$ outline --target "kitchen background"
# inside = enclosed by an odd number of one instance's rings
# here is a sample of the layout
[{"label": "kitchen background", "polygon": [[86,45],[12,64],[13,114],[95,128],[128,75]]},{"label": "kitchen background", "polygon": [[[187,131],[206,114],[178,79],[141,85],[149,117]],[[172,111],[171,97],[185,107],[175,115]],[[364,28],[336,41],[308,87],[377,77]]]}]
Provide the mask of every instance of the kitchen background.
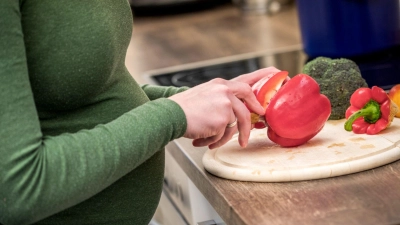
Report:
[{"label": "kitchen background", "polygon": [[[399,69],[400,65],[400,39],[399,0],[380,1],[376,0],[322,0],[316,1],[304,0],[150,0],[130,0],[134,17],[134,25],[132,39],[127,53],[126,64],[128,69],[139,83],[151,83],[159,85],[193,86],[218,76],[229,79],[235,76],[268,66],[273,66],[289,71],[292,76],[300,72],[303,64],[308,60],[321,55],[332,57],[346,57],[352,59],[358,63],[364,77],[370,86],[377,85],[387,89],[400,81]],[[179,149],[191,147],[175,142],[167,145],[166,158],[166,170],[163,196],[152,224],[157,225],[201,224],[227,224],[217,212],[216,206],[211,204],[207,197],[213,194],[203,193],[187,175],[183,166],[176,162],[176,157],[185,157],[178,154]]]}]

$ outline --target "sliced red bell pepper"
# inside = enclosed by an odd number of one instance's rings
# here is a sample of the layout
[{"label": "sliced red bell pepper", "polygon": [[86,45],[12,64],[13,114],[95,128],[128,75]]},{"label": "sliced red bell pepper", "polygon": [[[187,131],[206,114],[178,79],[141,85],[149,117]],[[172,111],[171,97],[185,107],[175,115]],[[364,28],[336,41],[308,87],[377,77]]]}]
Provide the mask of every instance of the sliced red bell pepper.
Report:
[{"label": "sliced red bell pepper", "polygon": [[[266,109],[271,99],[285,82],[286,82],[291,79],[290,78],[287,71],[280,71],[280,72],[273,74],[271,74],[257,82],[258,83],[254,84],[252,88],[255,95],[260,104],[262,105],[264,109]],[[264,117],[264,119],[260,119],[258,114],[252,114],[252,124],[254,124],[254,128],[261,129],[266,127],[266,122]]]},{"label": "sliced red bell pepper", "polygon": [[280,71],[270,78],[261,86],[256,95],[257,100],[260,102],[262,106],[266,109],[272,98],[277,92],[281,87],[284,82],[288,76],[288,72],[286,71]]},{"label": "sliced red bell pepper", "polygon": [[318,83],[312,78],[305,74],[298,74],[284,84],[271,99],[266,109],[265,117],[268,124],[268,137],[274,142],[284,147],[291,147],[303,144],[320,132],[328,119],[331,112],[331,105],[329,100],[326,96],[321,94]]},{"label": "sliced red bell pepper", "polygon": [[374,85],[372,88],[360,88],[355,91],[352,95],[350,99],[350,107],[346,111],[346,121],[344,126],[345,130],[360,134],[364,133],[372,135],[376,134],[385,129],[389,126],[393,119],[398,109],[396,105],[391,101],[389,97],[383,89]]},{"label": "sliced red bell pepper", "polygon": [[[261,79],[252,86],[253,93],[257,96],[258,92],[271,78],[279,73],[289,74],[288,73],[287,71],[280,71],[280,72],[269,74],[265,77]],[[285,79],[285,81],[289,80],[290,78],[288,75]]]}]

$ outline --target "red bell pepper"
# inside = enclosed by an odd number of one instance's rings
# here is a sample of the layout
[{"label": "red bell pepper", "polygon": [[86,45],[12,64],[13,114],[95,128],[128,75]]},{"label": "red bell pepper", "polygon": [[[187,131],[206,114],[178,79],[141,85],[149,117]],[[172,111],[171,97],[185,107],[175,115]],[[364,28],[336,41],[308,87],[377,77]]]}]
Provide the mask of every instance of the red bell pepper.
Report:
[{"label": "red bell pepper", "polygon": [[258,101],[263,105],[266,110],[265,114],[265,118],[268,124],[268,129],[267,133],[270,140],[284,147],[293,147],[303,144],[315,136],[323,127],[328,119],[331,112],[331,107],[329,99],[324,95],[320,94],[319,84],[312,78],[305,74],[299,74],[290,79],[286,78],[288,74],[285,70],[271,77],[261,88],[256,95]]},{"label": "red bell pepper", "polygon": [[[286,82],[291,79],[290,78],[287,71],[281,71],[275,74],[271,74],[268,76],[262,79],[258,82],[252,87],[254,93],[257,99],[264,109],[266,109],[271,99],[285,82]],[[252,124],[253,122],[255,128],[260,129],[261,129],[266,127],[266,123],[265,118],[259,118],[259,116],[253,113],[252,118]],[[262,121],[258,122],[256,122],[260,120]]]},{"label": "red bell pepper", "polygon": [[331,112],[331,107],[329,99],[325,95],[321,95],[318,83],[312,78],[305,74],[300,74],[295,76],[284,84],[275,95],[274,95],[266,109],[265,117],[269,124],[268,131],[268,137],[276,143],[284,147],[297,146],[303,144],[312,138],[322,129],[329,117]]},{"label": "red bell pepper", "polygon": [[387,128],[391,123],[398,109],[396,105],[391,101],[389,97],[383,89],[374,85],[372,88],[360,88],[355,91],[352,95],[350,99],[350,107],[346,111],[346,121],[344,126],[345,130],[350,131],[359,134],[365,133],[370,135],[374,135]]}]

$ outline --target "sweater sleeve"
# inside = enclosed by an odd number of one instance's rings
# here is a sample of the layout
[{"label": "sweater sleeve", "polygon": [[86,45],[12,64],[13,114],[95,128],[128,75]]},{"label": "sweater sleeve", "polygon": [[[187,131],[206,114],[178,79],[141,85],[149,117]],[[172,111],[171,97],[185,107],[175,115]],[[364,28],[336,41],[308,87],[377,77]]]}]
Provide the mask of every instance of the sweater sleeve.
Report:
[{"label": "sweater sleeve", "polygon": [[142,86],[143,91],[144,91],[151,101],[152,100],[153,100],[164,97],[169,97],[173,95],[184,91],[190,88],[186,87],[178,87],[180,88],[169,86],[170,87],[151,85],[147,84]]},{"label": "sweater sleeve", "polygon": [[137,167],[166,145],[170,141],[183,135],[186,129],[186,121],[184,113],[180,107],[174,102],[165,98],[161,98],[144,104],[122,115],[110,123],[99,125],[92,129],[84,130],[74,133],[66,133],[56,136],[43,136],[29,80],[28,68],[26,60],[24,41],[18,0],[1,0],[0,5],[0,134],[0,224],[16,224],[20,225],[33,223],[81,202],[91,197]]}]

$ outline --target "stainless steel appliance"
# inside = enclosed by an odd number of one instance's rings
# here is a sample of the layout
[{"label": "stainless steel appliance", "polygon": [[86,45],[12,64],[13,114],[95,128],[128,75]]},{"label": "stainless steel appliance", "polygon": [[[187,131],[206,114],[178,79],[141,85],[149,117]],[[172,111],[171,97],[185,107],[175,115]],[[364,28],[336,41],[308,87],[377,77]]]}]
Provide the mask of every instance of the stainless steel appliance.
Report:
[{"label": "stainless steel appliance", "polygon": [[272,15],[277,13],[291,5],[295,1],[293,0],[233,0],[233,3],[239,6],[239,7],[244,13],[249,14],[247,13],[254,14],[265,14]]},{"label": "stainless steel appliance", "polygon": [[[287,70],[291,76],[300,72],[304,64],[308,61],[314,59],[305,54],[302,46],[290,46],[288,47],[279,49],[272,51],[264,51],[227,57],[223,58],[200,62],[174,67],[151,71],[145,76],[149,82],[155,83],[160,85],[185,86],[191,87],[212,79],[218,77],[229,79],[241,74],[246,73],[268,66],[274,66],[278,68]],[[400,46],[396,46],[388,49],[360,56],[346,57],[356,62],[360,69],[362,75],[370,87],[375,85],[387,90],[396,84],[400,84],[400,76],[398,72],[400,69]]]},{"label": "stainless steel appliance", "polygon": [[174,67],[160,69],[147,72],[144,77],[147,82],[164,86],[187,86],[192,87],[215,78],[220,77],[226,79],[231,79],[239,75],[251,72],[264,67],[273,66],[287,70],[291,76],[300,72],[307,59],[300,46],[296,45],[278,49],[266,51],[255,52],[247,54],[238,55],[187,64]]}]

